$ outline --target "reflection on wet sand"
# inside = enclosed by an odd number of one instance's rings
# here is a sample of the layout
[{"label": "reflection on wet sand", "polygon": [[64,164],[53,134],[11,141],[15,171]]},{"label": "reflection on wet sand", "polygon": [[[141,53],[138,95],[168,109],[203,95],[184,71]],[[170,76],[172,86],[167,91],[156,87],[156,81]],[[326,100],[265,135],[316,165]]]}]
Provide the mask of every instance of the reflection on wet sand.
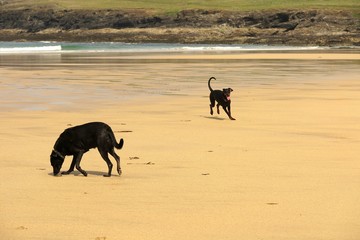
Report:
[{"label": "reflection on wet sand", "polygon": [[[273,87],[285,87],[290,84],[303,85],[316,84],[336,78],[344,72],[355,75],[359,74],[359,54],[345,54],[341,52],[337,54],[325,53],[319,53],[287,54],[292,57],[284,58],[282,53],[226,54],[209,55],[173,54],[164,55],[155,53],[149,54],[99,53],[80,53],[26,54],[0,55],[1,73],[0,80],[3,84],[3,93],[0,97],[0,101],[5,104],[8,108],[43,109],[42,103],[46,103],[47,107],[64,107],[72,109],[73,103],[86,100],[90,105],[111,101],[125,101],[137,99],[157,97],[164,95],[176,95],[180,96],[195,95],[206,95],[206,80],[211,76],[215,76],[219,79],[215,84],[219,87],[231,86],[241,92],[248,87],[266,88]],[[321,61],[317,57],[321,55]],[[338,61],[333,59],[339,57]]]}]

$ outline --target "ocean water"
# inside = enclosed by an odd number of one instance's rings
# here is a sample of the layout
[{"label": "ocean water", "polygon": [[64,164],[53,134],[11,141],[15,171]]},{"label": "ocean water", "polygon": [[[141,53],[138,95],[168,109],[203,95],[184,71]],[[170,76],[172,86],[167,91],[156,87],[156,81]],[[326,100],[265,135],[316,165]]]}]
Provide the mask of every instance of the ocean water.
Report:
[{"label": "ocean water", "polygon": [[308,46],[301,47],[297,46],[278,46],[256,45],[223,44],[180,44],[152,43],[141,44],[109,42],[85,43],[50,42],[0,42],[0,53],[35,53],[68,52],[123,52],[127,53],[146,52],[213,52],[222,51],[220,52],[238,51],[300,51],[319,50],[330,49],[330,47]]}]

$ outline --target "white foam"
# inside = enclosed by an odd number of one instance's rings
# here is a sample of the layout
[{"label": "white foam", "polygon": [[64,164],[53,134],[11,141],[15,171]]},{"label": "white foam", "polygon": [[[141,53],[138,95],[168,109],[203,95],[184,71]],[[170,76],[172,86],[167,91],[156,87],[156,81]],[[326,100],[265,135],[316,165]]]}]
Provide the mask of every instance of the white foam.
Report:
[{"label": "white foam", "polygon": [[30,47],[12,47],[0,48],[0,53],[29,53],[48,52],[55,52],[60,51],[62,50],[61,45],[58,45],[54,46],[48,46]]},{"label": "white foam", "polygon": [[181,47],[174,50],[183,51],[210,51],[208,52],[215,51],[277,51],[281,50],[286,51],[309,50],[312,50],[325,49],[318,46],[307,46],[303,47],[289,46],[263,46],[259,45],[259,46],[255,45],[245,46],[218,46],[214,45],[216,46],[187,46]]},{"label": "white foam", "polygon": [[244,50],[244,48],[243,47],[239,47],[223,46],[198,46],[194,47],[183,47],[178,49],[181,51],[237,51]]}]

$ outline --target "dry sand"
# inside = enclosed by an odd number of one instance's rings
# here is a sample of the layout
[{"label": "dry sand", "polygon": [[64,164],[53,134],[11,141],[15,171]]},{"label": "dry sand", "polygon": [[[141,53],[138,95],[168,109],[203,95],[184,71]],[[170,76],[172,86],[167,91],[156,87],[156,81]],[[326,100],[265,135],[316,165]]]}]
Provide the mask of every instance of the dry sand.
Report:
[{"label": "dry sand", "polygon": [[[85,67],[75,67],[73,63],[57,62],[53,59],[23,64],[19,60],[5,61],[3,55],[0,70],[1,111],[0,126],[0,225],[1,239],[135,239],[197,239],[244,239],[251,240],[284,239],[360,240],[360,166],[359,161],[360,131],[359,56],[352,62],[336,61],[336,54],[332,54],[327,63],[294,58],[289,62],[246,61],[239,62],[233,61],[185,62],[115,62],[87,63]],[[117,152],[122,160],[123,175],[103,178],[107,168],[96,149],[84,154],[82,166],[90,174],[85,178],[76,171],[70,176],[53,177],[49,157],[54,143],[60,133],[67,127],[91,121],[104,121],[112,127],[117,138],[125,138],[124,148]],[[228,120],[223,111],[217,116],[209,116],[207,80],[212,74],[219,80],[213,82],[213,88],[233,86],[232,109],[236,121]],[[69,168],[72,157],[67,157],[62,170]],[[191,83],[190,78],[202,79]]]}]

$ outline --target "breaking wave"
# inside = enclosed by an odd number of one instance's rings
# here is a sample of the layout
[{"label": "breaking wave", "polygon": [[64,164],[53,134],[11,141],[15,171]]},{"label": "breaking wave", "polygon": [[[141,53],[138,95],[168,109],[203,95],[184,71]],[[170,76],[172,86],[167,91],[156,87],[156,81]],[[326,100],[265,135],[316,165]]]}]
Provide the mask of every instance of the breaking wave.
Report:
[{"label": "breaking wave", "polygon": [[278,46],[256,45],[228,44],[178,44],[156,43],[148,43],[144,44],[109,42],[83,43],[51,42],[0,42],[0,53],[33,53],[82,52],[123,52],[127,53],[156,52],[220,52],[243,51],[299,51],[316,50],[329,49],[329,47],[309,46]]}]

